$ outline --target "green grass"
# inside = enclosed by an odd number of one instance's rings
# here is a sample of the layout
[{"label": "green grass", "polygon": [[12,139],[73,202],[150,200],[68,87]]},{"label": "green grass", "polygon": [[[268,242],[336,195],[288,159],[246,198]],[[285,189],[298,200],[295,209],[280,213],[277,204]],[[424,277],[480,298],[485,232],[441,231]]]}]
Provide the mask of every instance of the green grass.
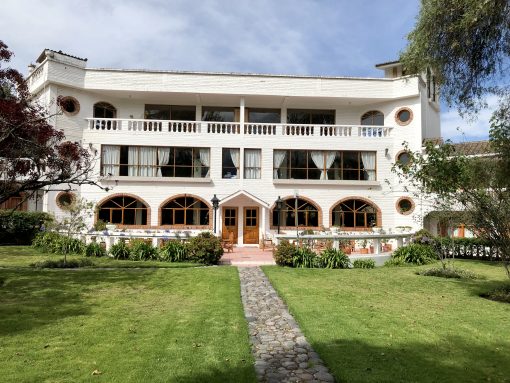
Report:
[{"label": "green grass", "polygon": [[[0,271],[0,317],[0,360],[1,382],[255,382],[255,376],[249,344],[248,332],[242,308],[237,270],[231,267],[201,267],[195,268],[122,269],[42,270],[26,268],[4,268]],[[0,256],[3,267],[7,265],[14,253]],[[23,255],[22,249],[17,249],[17,257],[29,257],[31,263],[37,256]],[[96,369],[101,375],[91,375]]]},{"label": "green grass", "polygon": [[510,382],[510,335],[509,331],[510,305],[483,299],[478,295],[504,283],[507,278],[501,266],[475,261],[457,261],[456,265],[482,275],[485,279],[459,280],[415,275],[417,271],[431,266],[416,267],[338,270],[300,269],[264,267],[264,271],[287,304],[310,342],[326,363],[339,382]]}]

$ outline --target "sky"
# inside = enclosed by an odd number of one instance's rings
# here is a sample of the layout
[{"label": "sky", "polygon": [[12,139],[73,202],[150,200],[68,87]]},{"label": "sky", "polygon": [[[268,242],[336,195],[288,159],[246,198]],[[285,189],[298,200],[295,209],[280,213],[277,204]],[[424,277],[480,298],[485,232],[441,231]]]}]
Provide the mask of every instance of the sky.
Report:
[{"label": "sky", "polygon": [[[374,68],[375,64],[395,60],[407,44],[406,36],[413,28],[419,9],[419,0],[156,0],[0,0],[0,38],[15,54],[10,65],[26,75],[28,63],[34,62],[43,49],[48,48],[88,59],[88,66],[98,68],[149,69],[254,73],[381,77],[383,72]],[[455,142],[487,139],[490,109],[481,112],[478,120],[470,123],[442,105],[442,136]],[[489,107],[495,107],[495,99],[489,99]]]}]

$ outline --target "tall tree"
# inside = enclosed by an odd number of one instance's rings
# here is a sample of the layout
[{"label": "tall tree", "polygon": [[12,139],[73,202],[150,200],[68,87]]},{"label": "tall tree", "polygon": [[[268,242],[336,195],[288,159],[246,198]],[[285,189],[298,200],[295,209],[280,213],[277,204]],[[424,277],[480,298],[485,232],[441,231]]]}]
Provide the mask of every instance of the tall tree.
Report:
[{"label": "tall tree", "polygon": [[[36,191],[48,186],[57,185],[61,188],[69,188],[73,185],[90,184],[97,184],[91,177],[93,169],[94,160],[88,151],[75,142],[66,141],[63,132],[52,127],[48,121],[51,116],[46,109],[32,102],[26,83],[22,75],[15,69],[2,66],[10,61],[13,54],[4,43],[0,40],[0,204],[13,196],[23,193],[28,197]],[[56,102],[60,107],[60,98]]]}]

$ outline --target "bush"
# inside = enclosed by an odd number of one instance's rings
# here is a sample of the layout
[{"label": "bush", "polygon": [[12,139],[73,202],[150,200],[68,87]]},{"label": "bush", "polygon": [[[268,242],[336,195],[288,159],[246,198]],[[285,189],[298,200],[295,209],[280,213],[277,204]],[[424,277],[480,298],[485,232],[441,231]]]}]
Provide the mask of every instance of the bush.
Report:
[{"label": "bush", "polygon": [[426,245],[433,245],[434,241],[434,237],[429,231],[425,229],[421,229],[414,234],[411,239],[412,243],[416,243]]},{"label": "bush", "polygon": [[273,257],[277,265],[284,266],[293,266],[293,259],[297,252],[298,248],[287,240],[282,240],[273,250]]},{"label": "bush", "polygon": [[353,268],[367,269],[371,269],[375,268],[375,261],[372,259],[357,259],[352,262]]},{"label": "bush", "polygon": [[64,263],[64,259],[54,260],[47,260],[39,262],[34,263],[29,266],[39,268],[78,268],[82,267],[95,266],[94,262],[86,258],[82,259],[74,259],[68,260]]},{"label": "bush", "polygon": [[223,250],[220,239],[215,236],[209,232],[203,232],[195,237],[191,238],[188,245],[189,255],[189,259],[194,262],[206,264],[208,265],[217,264],[223,254]]},{"label": "bush", "polygon": [[32,243],[33,247],[40,250],[44,252],[59,254],[69,254],[73,253],[78,254],[83,254],[85,251],[85,244],[81,240],[74,238],[65,236],[55,232],[44,232],[36,235]]},{"label": "bush", "polygon": [[45,225],[47,225],[54,219],[49,214],[41,212],[11,211],[10,210],[0,210],[0,245],[30,245],[35,237]]},{"label": "bush", "polygon": [[138,261],[151,260],[158,260],[158,253],[157,248],[153,247],[152,244],[140,239],[135,239],[130,241],[129,248],[130,252],[129,257],[130,260]]},{"label": "bush", "polygon": [[476,274],[475,274],[470,271],[456,268],[452,267],[436,267],[438,268],[433,268],[418,272],[417,275],[430,276],[440,277],[447,278],[454,278],[461,279],[459,278],[471,279],[475,279],[477,278]]},{"label": "bush", "polygon": [[482,297],[496,301],[508,303],[510,303],[510,284],[507,284],[481,295]]},{"label": "bush", "polygon": [[130,255],[130,250],[126,243],[123,241],[119,241],[119,242],[111,246],[110,250],[109,251],[109,255],[115,259],[120,259],[122,260],[129,259]]},{"label": "bush", "polygon": [[86,246],[85,251],[85,255],[88,257],[101,257],[106,256],[106,250],[96,242],[92,242]]},{"label": "bush", "polygon": [[100,219],[99,219],[95,222],[94,226],[94,230],[97,231],[102,231],[106,230],[106,222]]},{"label": "bush", "polygon": [[389,267],[398,267],[405,266],[407,265],[403,258],[391,258],[385,262],[384,265],[384,266]]},{"label": "bush", "polygon": [[160,260],[164,261],[175,262],[181,262],[189,260],[188,248],[187,248],[186,244],[179,241],[169,241],[162,246],[159,253]]},{"label": "bush", "polygon": [[53,232],[39,232],[35,237],[32,242],[32,246],[37,249],[43,252],[53,252],[54,248],[54,243],[57,242],[60,237],[59,233]]},{"label": "bush", "polygon": [[414,243],[399,248],[392,253],[392,258],[404,260],[402,261],[409,264],[422,265],[427,264],[435,262],[438,258],[436,253],[432,247],[426,245]]},{"label": "bush", "polygon": [[292,259],[292,266],[298,268],[309,268],[320,267],[320,264],[318,262],[318,256],[308,247],[303,247],[301,248],[297,248]]},{"label": "bush", "polygon": [[332,249],[325,249],[320,255],[317,260],[319,265],[319,267],[333,269],[340,269],[349,268],[350,264],[350,261],[348,257],[342,250]]}]

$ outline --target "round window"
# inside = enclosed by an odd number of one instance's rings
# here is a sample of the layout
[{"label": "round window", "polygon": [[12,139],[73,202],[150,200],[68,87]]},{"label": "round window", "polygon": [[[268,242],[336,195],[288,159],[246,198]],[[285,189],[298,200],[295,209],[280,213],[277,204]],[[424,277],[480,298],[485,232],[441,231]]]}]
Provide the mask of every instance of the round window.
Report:
[{"label": "round window", "polygon": [[401,197],[397,202],[397,209],[400,214],[407,215],[411,213],[414,209],[414,205],[413,201],[409,198],[405,197]]},{"label": "round window", "polygon": [[60,105],[64,113],[68,115],[75,115],[79,112],[80,108],[80,104],[76,98],[69,96],[65,96],[67,97],[63,97],[60,101]]},{"label": "round window", "polygon": [[56,200],[56,202],[59,208],[63,210],[68,210],[73,203],[75,202],[76,198],[75,194],[70,192],[61,192],[57,195]]},{"label": "round window", "polygon": [[413,115],[412,111],[408,108],[402,108],[397,111],[395,116],[396,122],[400,125],[407,125],[412,121]]},{"label": "round window", "polygon": [[397,156],[397,162],[398,162],[405,166],[409,164],[411,159],[410,153],[409,153],[405,151],[401,151]]}]

